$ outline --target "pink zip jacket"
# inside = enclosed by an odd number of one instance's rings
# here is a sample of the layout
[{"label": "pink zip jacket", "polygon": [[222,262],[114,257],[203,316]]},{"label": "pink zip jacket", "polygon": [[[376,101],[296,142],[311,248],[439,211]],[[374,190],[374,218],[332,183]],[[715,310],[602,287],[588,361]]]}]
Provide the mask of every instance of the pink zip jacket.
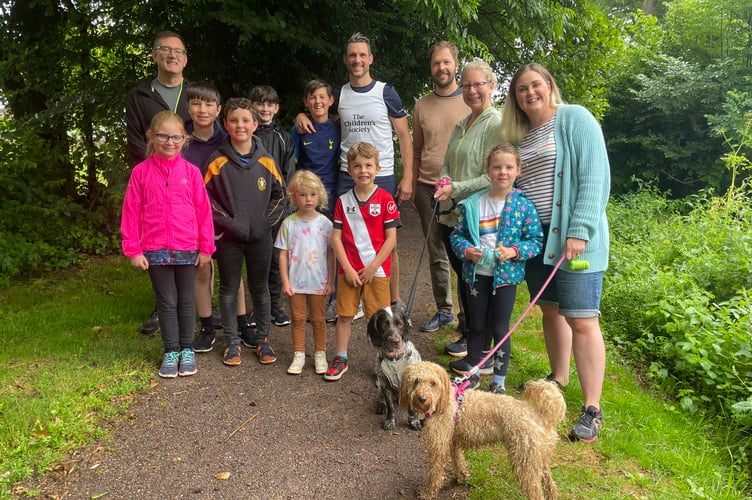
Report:
[{"label": "pink zip jacket", "polygon": [[124,255],[129,258],[139,255],[146,251],[165,250],[196,250],[205,255],[211,255],[215,252],[214,235],[211,208],[200,170],[179,155],[171,159],[162,158],[154,154],[133,168],[124,198],[121,222],[122,246]]}]

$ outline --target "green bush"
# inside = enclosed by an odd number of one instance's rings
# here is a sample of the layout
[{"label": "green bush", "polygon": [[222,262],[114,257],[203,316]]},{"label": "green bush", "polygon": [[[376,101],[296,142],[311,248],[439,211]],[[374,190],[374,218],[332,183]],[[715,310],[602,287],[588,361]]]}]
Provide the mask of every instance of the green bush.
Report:
[{"label": "green bush", "polygon": [[747,468],[752,447],[752,347],[752,298],[750,294],[752,274],[748,257],[752,252],[752,209],[748,208],[749,186],[731,190],[722,198],[703,193],[681,202],[669,202],[661,194],[649,189],[613,200],[609,207],[612,241],[610,269],[606,274],[603,300],[604,328],[610,338],[636,361],[645,364],[647,377],[660,389],[675,397],[680,407],[718,421],[730,452],[739,466]]},{"label": "green bush", "polygon": [[110,253],[117,249],[119,201],[117,196],[106,194],[94,204],[89,200],[72,198],[62,194],[65,181],[56,177],[53,169],[49,168],[53,158],[33,129],[14,129],[8,121],[0,120],[0,154],[4,160],[0,165],[0,285],[6,286],[15,278],[25,275],[34,275],[57,268],[64,268],[78,263],[81,255]]}]

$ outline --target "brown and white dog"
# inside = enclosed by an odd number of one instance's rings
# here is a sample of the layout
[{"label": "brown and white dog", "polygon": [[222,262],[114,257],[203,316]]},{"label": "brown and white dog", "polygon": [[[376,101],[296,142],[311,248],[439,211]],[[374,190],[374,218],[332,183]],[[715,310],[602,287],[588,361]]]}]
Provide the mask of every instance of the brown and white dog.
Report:
[{"label": "brown and white dog", "polygon": [[410,365],[404,372],[401,389],[401,403],[425,416],[421,436],[429,462],[426,482],[418,491],[419,498],[434,498],[442,487],[447,466],[451,462],[457,480],[464,480],[470,477],[464,455],[466,449],[502,443],[507,450],[510,465],[527,499],[557,499],[558,492],[551,474],[551,461],[559,438],[557,427],[565,418],[566,404],[561,390],[551,381],[537,380],[526,383],[523,399],[476,390],[466,390],[459,400],[445,368],[434,363],[421,362]]},{"label": "brown and white dog", "polygon": [[[384,430],[393,430],[396,426],[396,412],[399,406],[399,398],[402,376],[406,367],[421,360],[421,355],[409,339],[410,329],[408,318],[403,308],[398,305],[379,309],[370,319],[367,326],[367,334],[370,342],[377,350],[378,355],[376,367],[376,384],[380,398],[376,412],[386,415],[382,426]],[[408,409],[408,424],[416,430],[420,430],[421,426],[420,420],[412,409]]]}]

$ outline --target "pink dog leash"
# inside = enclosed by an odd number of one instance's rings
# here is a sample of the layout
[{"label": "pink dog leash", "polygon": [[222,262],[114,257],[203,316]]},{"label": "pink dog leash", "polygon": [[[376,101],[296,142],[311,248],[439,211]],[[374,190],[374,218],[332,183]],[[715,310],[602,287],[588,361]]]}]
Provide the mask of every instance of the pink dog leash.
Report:
[{"label": "pink dog leash", "polygon": [[464,395],[464,391],[470,384],[469,378],[474,374],[478,373],[480,366],[484,365],[496,352],[529,313],[535,305],[551,281],[565,259],[565,255],[562,255],[550,274],[539,291],[523,313],[505,335],[483,359],[478,364],[474,366],[461,377],[456,377],[452,385],[455,387],[455,398],[460,404]]}]

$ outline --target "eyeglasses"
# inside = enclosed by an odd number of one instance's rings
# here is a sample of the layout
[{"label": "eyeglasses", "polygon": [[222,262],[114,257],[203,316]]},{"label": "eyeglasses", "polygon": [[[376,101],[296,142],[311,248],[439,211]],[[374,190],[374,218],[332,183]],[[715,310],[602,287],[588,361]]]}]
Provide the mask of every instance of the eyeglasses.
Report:
[{"label": "eyeglasses", "polygon": [[485,81],[487,82],[467,83],[462,83],[461,87],[463,91],[468,91],[471,89],[478,90],[490,82]]},{"label": "eyeglasses", "polygon": [[174,52],[178,56],[184,56],[188,53],[185,49],[179,48],[175,48],[167,46],[158,46],[153,49],[166,55]]},{"label": "eyeglasses", "polygon": [[155,134],[156,139],[161,143],[165,144],[171,141],[175,144],[182,143],[186,138],[182,135],[177,135],[159,134]]}]

